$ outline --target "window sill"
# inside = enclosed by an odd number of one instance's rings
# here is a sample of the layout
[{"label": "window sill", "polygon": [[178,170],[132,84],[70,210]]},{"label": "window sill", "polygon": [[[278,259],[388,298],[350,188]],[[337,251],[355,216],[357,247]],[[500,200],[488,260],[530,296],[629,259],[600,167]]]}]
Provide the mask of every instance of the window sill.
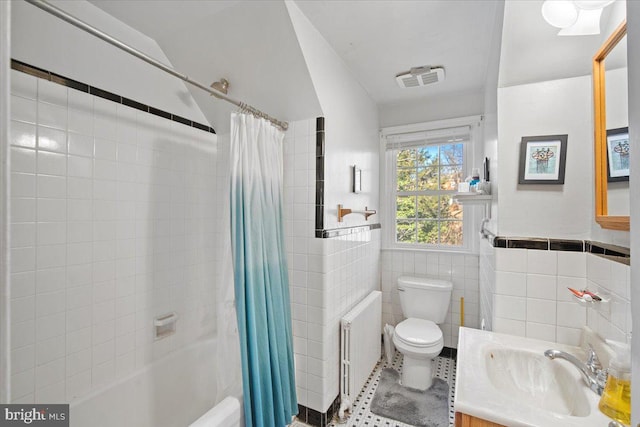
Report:
[{"label": "window sill", "polygon": [[467,193],[455,193],[452,197],[453,200],[459,203],[464,204],[476,204],[489,203],[493,200],[491,195]]},{"label": "window sill", "polygon": [[379,249],[382,251],[394,251],[413,252],[436,253],[445,253],[467,255],[479,255],[479,252],[471,250],[467,248],[461,248],[451,249],[442,247],[438,248],[415,248],[403,246],[386,246]]}]

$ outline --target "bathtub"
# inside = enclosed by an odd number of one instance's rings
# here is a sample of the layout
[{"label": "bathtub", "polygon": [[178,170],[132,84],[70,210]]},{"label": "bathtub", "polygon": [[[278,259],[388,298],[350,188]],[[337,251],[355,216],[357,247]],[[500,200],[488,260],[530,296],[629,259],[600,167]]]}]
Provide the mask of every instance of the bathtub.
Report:
[{"label": "bathtub", "polygon": [[[211,410],[219,403],[216,399],[216,362],[215,339],[209,339],[175,352],[157,361],[127,377],[70,404],[70,427],[186,427],[208,413],[217,413]],[[218,425],[226,427],[231,425],[228,420],[230,415],[229,399],[224,402],[224,411],[217,411],[218,415],[210,423],[204,424],[208,427]],[[223,421],[216,425],[216,418]],[[240,412],[238,403],[237,416]]]}]

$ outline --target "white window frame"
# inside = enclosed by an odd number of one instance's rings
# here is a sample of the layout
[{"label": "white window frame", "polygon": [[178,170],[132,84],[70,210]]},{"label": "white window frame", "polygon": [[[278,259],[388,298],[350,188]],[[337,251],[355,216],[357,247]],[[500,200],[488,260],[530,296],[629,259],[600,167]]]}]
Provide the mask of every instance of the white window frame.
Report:
[{"label": "white window frame", "polygon": [[[463,141],[463,176],[468,176],[482,153],[479,145],[482,116],[477,116],[466,117],[411,125],[386,128],[381,130],[381,183],[382,195],[383,249],[402,249],[418,251],[429,251],[463,253],[477,253],[478,241],[475,231],[480,220],[477,210],[474,206],[467,205],[463,206],[463,244],[458,246],[435,244],[407,243],[396,243],[396,204],[398,192],[397,187],[397,164],[396,157],[398,152],[404,145],[414,147],[433,145],[441,145],[444,141],[433,141],[432,136],[440,131],[463,126],[469,126],[468,138]],[[446,194],[447,190],[426,190],[412,193],[418,195],[427,195]],[[388,148],[393,138],[407,140],[407,144],[397,143],[397,147]],[[421,140],[425,143],[420,144]]]}]

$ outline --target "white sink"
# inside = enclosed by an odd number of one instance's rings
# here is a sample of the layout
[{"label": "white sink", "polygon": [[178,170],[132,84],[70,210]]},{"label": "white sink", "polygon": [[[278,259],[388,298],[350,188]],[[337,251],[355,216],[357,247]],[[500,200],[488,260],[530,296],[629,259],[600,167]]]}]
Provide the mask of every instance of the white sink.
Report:
[{"label": "white sink", "polygon": [[460,328],[454,410],[510,427],[531,426],[550,427],[559,426],[604,427],[611,420],[598,410],[599,396],[585,385],[578,370],[567,361],[558,359],[554,360],[547,359],[543,354],[546,349],[558,349],[574,355],[581,360],[585,360],[585,352],[580,348],[549,342],[467,328]]},{"label": "white sink", "polygon": [[542,353],[495,346],[488,346],[482,350],[486,364],[487,376],[497,393],[503,394],[507,398],[512,398],[559,415],[569,415],[579,417],[587,417],[590,413],[590,408],[586,393],[592,391],[582,386],[581,381],[577,381],[571,370],[576,369],[563,363],[546,358]]}]

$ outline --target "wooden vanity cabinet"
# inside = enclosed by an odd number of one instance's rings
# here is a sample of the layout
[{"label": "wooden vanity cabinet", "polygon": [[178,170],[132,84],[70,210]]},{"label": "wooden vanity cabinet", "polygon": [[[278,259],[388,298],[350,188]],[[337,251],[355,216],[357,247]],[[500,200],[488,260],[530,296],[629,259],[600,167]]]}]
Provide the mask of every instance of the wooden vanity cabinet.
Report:
[{"label": "wooden vanity cabinet", "polygon": [[455,427],[505,427],[505,426],[488,421],[465,414],[457,412],[455,414]]}]

